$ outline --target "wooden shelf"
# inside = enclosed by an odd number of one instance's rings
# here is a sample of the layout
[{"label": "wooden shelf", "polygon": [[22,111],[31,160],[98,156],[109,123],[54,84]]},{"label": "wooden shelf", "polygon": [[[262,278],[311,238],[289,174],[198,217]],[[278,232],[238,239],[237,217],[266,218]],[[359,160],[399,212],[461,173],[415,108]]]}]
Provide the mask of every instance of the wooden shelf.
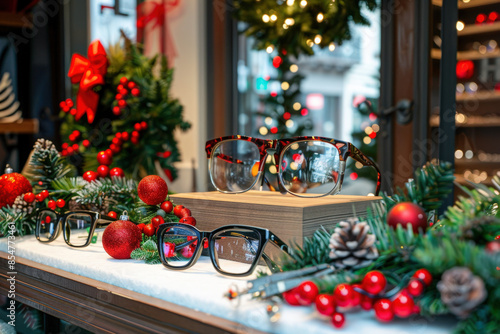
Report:
[{"label": "wooden shelf", "polygon": [[[483,54],[475,50],[465,51],[458,51],[457,54],[457,60],[477,60],[482,59],[495,58],[500,57],[500,48],[498,48],[493,51]],[[439,49],[431,49],[431,58],[434,59],[441,59],[441,50]]]},{"label": "wooden shelf", "polygon": [[481,91],[473,94],[467,93],[457,94],[456,99],[457,103],[459,101],[489,101],[500,100],[500,91],[497,91],[494,90],[490,91]]},{"label": "wooden shelf", "polygon": [[18,134],[34,134],[38,133],[39,129],[39,123],[37,119],[23,119],[19,121],[12,123],[0,123],[0,134],[5,134],[9,133]]},{"label": "wooden shelf", "polygon": [[6,12],[0,12],[0,27],[14,27],[21,28],[25,27],[28,28],[32,28],[32,18],[31,14],[22,14]]},{"label": "wooden shelf", "polygon": [[497,165],[500,170],[500,161],[482,161],[476,158],[470,159],[463,158],[461,159],[455,159],[455,165],[464,167],[471,166],[484,166],[485,168],[490,167]]},{"label": "wooden shelf", "polygon": [[[500,127],[500,116],[490,117],[472,116],[467,118],[467,121],[464,123],[456,123],[456,127]],[[431,127],[439,127],[439,115],[432,115],[429,122]]]},{"label": "wooden shelf", "polygon": [[[458,8],[461,9],[465,9],[477,7],[494,4],[500,4],[500,1],[496,0],[470,0],[470,1],[466,3],[462,1],[458,1]],[[432,4],[439,7],[442,7],[442,0],[432,0]]]},{"label": "wooden shelf", "polygon": [[457,31],[457,36],[466,36],[478,34],[497,32],[500,32],[500,20],[499,22],[489,23],[479,25],[471,24],[467,24],[463,30],[459,31]]},{"label": "wooden shelf", "polygon": [[[471,187],[475,182],[472,181],[467,179],[462,175],[464,174],[454,174],[456,182],[462,185],[465,185]],[[480,182],[482,184],[488,186],[493,186],[492,177],[486,177],[488,178],[484,181]]]}]

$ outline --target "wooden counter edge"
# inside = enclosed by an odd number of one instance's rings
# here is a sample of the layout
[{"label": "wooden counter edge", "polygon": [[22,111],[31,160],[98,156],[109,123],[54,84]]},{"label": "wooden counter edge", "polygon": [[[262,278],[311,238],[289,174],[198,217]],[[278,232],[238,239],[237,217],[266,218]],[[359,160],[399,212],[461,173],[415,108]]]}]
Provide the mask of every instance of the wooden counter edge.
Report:
[{"label": "wooden counter edge", "polygon": [[[24,258],[16,257],[15,272],[16,301],[21,302],[54,316],[91,331],[102,333],[139,332],[164,333],[264,333],[257,330],[235,322],[198,311],[169,302],[78,275],[35,262]],[[9,287],[7,279],[10,271],[7,262],[8,254],[0,251],[0,294],[8,295]]]}]

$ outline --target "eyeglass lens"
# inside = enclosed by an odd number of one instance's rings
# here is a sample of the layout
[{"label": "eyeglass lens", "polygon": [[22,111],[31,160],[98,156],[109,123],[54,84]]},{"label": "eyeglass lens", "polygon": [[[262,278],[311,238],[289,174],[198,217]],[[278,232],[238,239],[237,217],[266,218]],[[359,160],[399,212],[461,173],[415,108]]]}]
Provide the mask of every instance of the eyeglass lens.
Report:
[{"label": "eyeglass lens", "polygon": [[255,183],[258,175],[259,169],[260,154],[257,145],[252,142],[241,140],[228,140],[221,143],[214,148],[210,162],[211,177],[214,185],[221,191],[228,192],[239,192],[251,189]]},{"label": "eyeglass lens", "polygon": [[338,150],[333,144],[319,141],[301,141],[290,144],[282,150],[281,171],[281,180],[283,185],[288,191],[303,195],[308,192],[312,196],[329,193],[336,187],[339,180],[340,164],[340,158]]},{"label": "eyeglass lens", "polygon": [[172,267],[183,267],[188,265],[192,259],[195,252],[198,241],[198,234],[192,229],[178,226],[170,228],[164,231],[162,236],[163,244],[163,252],[165,261]]},{"label": "eyeglass lens", "polygon": [[58,217],[54,212],[45,210],[40,212],[38,219],[39,219],[37,226],[39,238],[41,242],[46,242],[51,240],[57,236],[58,228]]},{"label": "eyeglass lens", "polygon": [[89,236],[92,224],[92,217],[90,214],[82,213],[76,213],[68,215],[66,219],[66,223],[64,229],[64,236],[66,241],[70,244],[74,246],[82,246],[86,244],[89,239]]}]

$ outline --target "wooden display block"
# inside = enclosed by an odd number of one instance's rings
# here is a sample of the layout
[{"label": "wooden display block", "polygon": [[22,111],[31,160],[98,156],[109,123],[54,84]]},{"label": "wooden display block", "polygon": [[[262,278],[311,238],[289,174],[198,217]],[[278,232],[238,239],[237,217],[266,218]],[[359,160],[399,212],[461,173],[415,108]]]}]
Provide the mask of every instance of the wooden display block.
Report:
[{"label": "wooden display block", "polygon": [[366,196],[337,195],[315,198],[302,198],[287,194],[283,195],[277,192],[263,191],[250,191],[240,194],[225,194],[216,192],[207,192],[185,193],[170,195],[176,205],[183,205],[190,209],[197,222],[197,227],[201,230],[212,230],[223,225],[234,224],[242,224],[267,228],[289,244],[292,240],[301,246],[303,237],[310,236],[319,228],[323,226],[328,230],[332,229],[339,221],[356,216],[364,216],[372,203],[379,201],[382,197]]}]

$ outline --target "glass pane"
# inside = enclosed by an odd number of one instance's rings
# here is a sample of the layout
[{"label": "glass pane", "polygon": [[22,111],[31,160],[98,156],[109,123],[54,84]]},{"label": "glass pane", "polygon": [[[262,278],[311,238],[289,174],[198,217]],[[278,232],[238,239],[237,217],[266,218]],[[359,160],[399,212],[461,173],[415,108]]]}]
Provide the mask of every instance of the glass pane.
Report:
[{"label": "glass pane", "polygon": [[307,195],[316,196],[326,194],[333,190],[339,180],[340,161],[338,149],[333,144],[316,141],[302,141],[287,146],[282,153],[281,177],[284,185],[289,191],[302,195]]},{"label": "glass pane", "polygon": [[82,246],[86,244],[89,239],[89,235],[92,223],[92,219],[91,215],[83,213],[77,213],[69,215],[66,219],[66,222],[64,228],[64,235],[65,239],[70,245],[75,246]]},{"label": "glass pane", "polygon": [[243,140],[230,140],[219,144],[214,148],[210,162],[210,174],[214,185],[221,191],[234,192],[238,192],[245,191],[252,188],[256,180],[259,173],[259,165],[260,155],[258,147],[254,143]]},{"label": "glass pane", "polygon": [[163,253],[164,259],[170,266],[177,267],[183,267],[188,265],[191,261],[195,253],[198,242],[198,237],[196,232],[190,228],[176,227],[165,230],[162,236],[163,240]]},{"label": "glass pane", "polygon": [[212,237],[215,245],[215,260],[221,270],[228,273],[237,274],[247,273],[251,268],[252,264],[256,259],[260,244],[260,239],[259,234],[251,230],[243,229],[233,229],[220,232]]},{"label": "glass pane", "polygon": [[57,216],[54,212],[50,211],[42,211],[39,215],[39,223],[37,223],[37,234],[41,241],[49,241],[57,236],[58,229],[57,220]]}]

